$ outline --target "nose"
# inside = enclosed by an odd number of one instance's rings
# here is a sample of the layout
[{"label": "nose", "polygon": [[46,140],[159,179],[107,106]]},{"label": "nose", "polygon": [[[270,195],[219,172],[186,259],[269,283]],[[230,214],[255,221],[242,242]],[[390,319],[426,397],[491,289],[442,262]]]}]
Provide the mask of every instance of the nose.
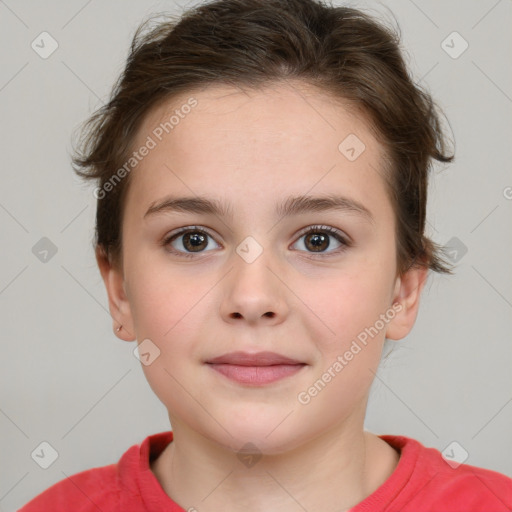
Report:
[{"label": "nose", "polygon": [[225,321],[230,323],[237,322],[245,322],[251,325],[275,325],[283,322],[289,311],[285,296],[286,287],[279,275],[276,265],[271,262],[264,252],[255,261],[247,262],[235,252],[232,259],[233,267],[226,278],[224,285],[224,293],[221,308],[221,314]]}]

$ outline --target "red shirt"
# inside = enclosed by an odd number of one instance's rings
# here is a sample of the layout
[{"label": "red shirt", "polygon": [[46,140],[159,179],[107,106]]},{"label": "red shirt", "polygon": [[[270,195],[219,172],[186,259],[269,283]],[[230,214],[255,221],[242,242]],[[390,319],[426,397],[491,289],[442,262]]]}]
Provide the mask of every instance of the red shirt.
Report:
[{"label": "red shirt", "polygon": [[[498,472],[463,464],[454,469],[443,459],[439,450],[425,447],[416,440],[402,436],[380,435],[382,439],[400,452],[400,459],[393,473],[378,489],[352,509],[352,512],[512,512],[512,479]],[[140,445],[134,445],[124,453],[118,463],[83,471],[58,482],[33,499],[17,512],[98,512],[185,512],[164,491],[150,469],[150,461],[157,457],[173,439],[172,431],[149,435]]]}]

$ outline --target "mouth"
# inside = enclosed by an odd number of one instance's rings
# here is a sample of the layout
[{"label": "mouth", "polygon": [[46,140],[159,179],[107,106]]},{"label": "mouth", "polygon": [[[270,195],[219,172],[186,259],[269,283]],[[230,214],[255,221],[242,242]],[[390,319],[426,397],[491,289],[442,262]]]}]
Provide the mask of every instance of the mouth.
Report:
[{"label": "mouth", "polygon": [[293,375],[302,370],[307,364],[303,362],[283,356],[279,354],[271,352],[261,352],[252,354],[243,352],[233,352],[206,361],[206,364],[215,371],[232,381],[242,384],[257,386],[272,383]]}]

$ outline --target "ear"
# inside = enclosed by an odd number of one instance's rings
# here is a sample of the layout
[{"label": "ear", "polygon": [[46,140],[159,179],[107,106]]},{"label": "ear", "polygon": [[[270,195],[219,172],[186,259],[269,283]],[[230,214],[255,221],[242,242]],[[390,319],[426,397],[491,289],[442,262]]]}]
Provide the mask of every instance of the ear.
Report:
[{"label": "ear", "polygon": [[421,293],[426,282],[428,274],[428,268],[424,267],[413,267],[396,280],[393,300],[393,304],[399,304],[401,308],[394,317],[388,324],[386,332],[386,338],[393,340],[399,340],[403,338],[412,330],[418,313]]},{"label": "ear", "polygon": [[[113,321],[113,326],[114,334],[119,338],[126,341],[133,341],[137,338],[134,334],[133,321],[129,302],[126,295],[124,284],[124,278],[122,270],[113,265],[103,249],[99,246],[96,250],[96,258],[99,269],[108,294],[109,308]],[[122,326],[118,332],[117,329],[120,326]]]}]

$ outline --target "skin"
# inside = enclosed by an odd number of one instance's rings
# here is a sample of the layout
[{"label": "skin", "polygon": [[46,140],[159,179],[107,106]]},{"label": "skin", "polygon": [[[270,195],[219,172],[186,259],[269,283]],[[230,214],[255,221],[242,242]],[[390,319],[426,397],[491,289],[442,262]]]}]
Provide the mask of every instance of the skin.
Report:
[{"label": "skin", "polygon": [[[149,384],[168,411],[175,439],[150,467],[166,493],[185,509],[237,511],[338,511],[352,508],[384,483],[396,467],[400,455],[384,441],[363,428],[369,390],[379,364],[385,338],[397,340],[407,335],[414,325],[428,270],[416,267],[397,277],[395,219],[380,168],[385,156],[366,120],[306,83],[288,82],[246,92],[227,86],[208,87],[173,99],[151,111],[140,128],[133,147],[140,147],[156,126],[192,95],[199,103],[138,165],[133,171],[123,219],[123,266],[111,265],[99,250],[96,257],[107,290],[114,327],[123,326],[118,336],[127,341],[150,339],[161,353],[151,364],[142,367]],[[273,351],[308,364],[297,374],[256,388],[234,383],[211,369],[204,360],[237,350],[249,352]],[[335,193],[356,201],[368,208],[374,221],[352,211],[309,212],[282,218],[274,216],[274,206],[292,195],[323,195]],[[403,309],[305,406],[297,400],[298,393],[311,387],[364,330],[372,325],[396,303]],[[186,212],[166,212],[144,217],[147,209],[168,195],[211,197],[231,204],[233,218]],[[319,254],[299,231],[313,225],[333,226],[350,239],[350,245],[339,252],[340,243],[331,235]],[[198,226],[212,236],[194,253],[181,235],[166,246],[161,241],[181,227]],[[337,148],[349,134],[355,134],[367,147],[352,163]],[[248,235],[256,239],[264,252],[249,264],[235,250]],[[242,463],[236,453],[250,441],[262,457],[251,468]],[[173,249],[191,254],[191,259],[169,252]]]}]

